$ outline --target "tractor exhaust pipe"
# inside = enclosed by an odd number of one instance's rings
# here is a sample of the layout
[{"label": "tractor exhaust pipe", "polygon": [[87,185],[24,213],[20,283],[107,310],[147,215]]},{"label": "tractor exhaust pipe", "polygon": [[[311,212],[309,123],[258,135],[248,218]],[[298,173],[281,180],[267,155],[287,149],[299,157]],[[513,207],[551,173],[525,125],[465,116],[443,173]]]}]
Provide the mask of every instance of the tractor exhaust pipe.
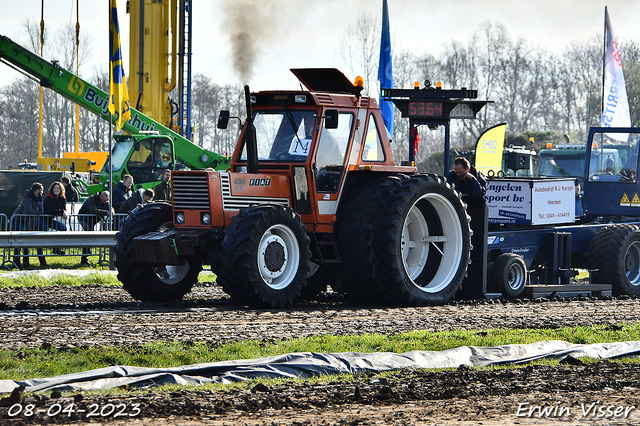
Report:
[{"label": "tractor exhaust pipe", "polygon": [[256,130],[253,124],[250,90],[248,85],[244,85],[245,92],[246,108],[247,116],[245,134],[245,138],[247,153],[247,173],[259,173],[258,155],[257,150]]}]

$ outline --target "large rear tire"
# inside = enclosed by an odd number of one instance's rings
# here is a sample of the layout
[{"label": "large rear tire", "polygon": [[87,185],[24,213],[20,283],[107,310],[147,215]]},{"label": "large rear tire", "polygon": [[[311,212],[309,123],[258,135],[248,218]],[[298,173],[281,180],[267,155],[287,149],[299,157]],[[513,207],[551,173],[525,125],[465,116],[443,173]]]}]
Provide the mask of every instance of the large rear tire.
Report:
[{"label": "large rear tire", "polygon": [[379,266],[374,254],[374,248],[379,218],[379,212],[386,199],[390,198],[394,189],[400,186],[404,176],[391,176],[369,182],[365,185],[358,185],[343,196],[335,227],[337,247],[342,261],[338,270],[344,292],[356,300],[371,303],[382,303],[387,302],[377,270]]},{"label": "large rear tire", "polygon": [[299,216],[291,208],[280,206],[252,206],[242,210],[233,219],[222,242],[221,269],[218,281],[229,295],[246,306],[279,308],[290,306],[300,296],[302,287],[306,284],[306,276],[309,271],[309,262],[311,255],[309,248],[310,240],[306,233],[306,228]]},{"label": "large rear tire", "polygon": [[471,238],[470,219],[466,212],[466,207],[459,195],[443,178],[435,175],[418,175],[403,181],[387,200],[381,212],[380,231],[376,237],[375,247],[380,281],[388,298],[398,304],[411,306],[440,305],[444,304],[454,297],[456,291],[460,288],[470,262]]},{"label": "large rear tire", "polygon": [[123,284],[123,288],[136,300],[162,302],[181,300],[197,282],[199,273],[202,269],[201,262],[195,257],[186,258],[182,265],[173,265],[138,263],[133,244],[133,238],[150,232],[167,230],[173,228],[171,205],[159,202],[144,205],[133,210],[123,222],[117,238],[115,266],[118,271],[118,278]]},{"label": "large rear tire", "polygon": [[611,283],[613,295],[640,295],[640,228],[634,225],[620,224],[614,224],[601,229],[593,239],[589,252],[589,265],[598,269],[592,273],[592,282],[597,283]]}]

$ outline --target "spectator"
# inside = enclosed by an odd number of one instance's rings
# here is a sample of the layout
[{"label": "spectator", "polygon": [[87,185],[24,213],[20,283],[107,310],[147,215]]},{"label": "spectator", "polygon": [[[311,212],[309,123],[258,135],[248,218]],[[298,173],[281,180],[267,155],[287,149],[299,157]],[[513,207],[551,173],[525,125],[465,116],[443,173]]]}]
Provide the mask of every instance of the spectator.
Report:
[{"label": "spectator", "polygon": [[125,174],[122,181],[117,184],[113,191],[113,196],[112,205],[114,210],[118,211],[125,201],[132,195],[133,177],[129,174]]},{"label": "spectator", "polygon": [[61,176],[61,182],[64,186],[64,190],[65,196],[66,201],[70,203],[77,202],[79,201],[78,194],[76,190],[71,183],[69,178],[67,176],[63,176],[62,178]]},{"label": "spectator", "polygon": [[[55,181],[50,185],[47,196],[43,200],[44,213],[45,217],[46,228],[61,231],[66,231],[67,229],[66,225],[62,222],[54,218],[59,217],[66,221],[68,217],[66,210],[66,206],[65,189],[62,183]],[[51,251],[55,254],[65,254],[60,248],[55,248]]]},{"label": "spectator", "polygon": [[52,217],[45,217],[47,228],[54,229],[60,231],[66,231],[67,228],[64,223],[57,220],[53,217],[62,217],[62,219],[67,220],[68,216],[66,212],[66,205],[65,188],[61,182],[56,181],[51,184],[47,196],[43,199],[44,214]]},{"label": "spectator", "polygon": [[[107,190],[88,197],[84,202],[79,212],[79,216],[78,220],[82,227],[86,231],[93,231],[96,224],[109,215],[109,198],[110,194]],[[87,257],[92,252],[87,248],[83,248],[83,253],[80,264],[85,266],[89,265]]]},{"label": "spectator", "polygon": [[459,157],[454,160],[454,169],[448,173],[446,177],[448,182],[452,184],[458,192],[460,192],[463,196],[480,197],[484,196],[483,190],[478,180],[470,171],[470,164],[466,158],[462,157]]},{"label": "spectator", "polygon": [[172,198],[171,193],[171,186],[170,182],[171,174],[171,170],[166,168],[163,172],[163,180],[155,188],[155,194],[153,200],[155,201],[164,200],[171,201]]},{"label": "spectator", "polygon": [[[43,185],[39,182],[35,182],[27,193],[11,216],[11,230],[15,231],[44,230],[44,221],[40,217],[43,213],[43,203],[42,196],[44,189]],[[23,259],[22,266],[25,267],[29,266],[28,249],[23,249]],[[47,265],[41,248],[38,248],[37,251],[41,266],[46,267]],[[14,262],[16,266],[20,266],[19,255],[19,249],[14,249]]]},{"label": "spectator", "polygon": [[153,199],[154,195],[154,191],[151,189],[142,190],[144,189],[139,189],[138,191],[134,192],[130,198],[124,203],[118,211],[118,213],[127,213],[135,209],[138,205],[142,205]]}]

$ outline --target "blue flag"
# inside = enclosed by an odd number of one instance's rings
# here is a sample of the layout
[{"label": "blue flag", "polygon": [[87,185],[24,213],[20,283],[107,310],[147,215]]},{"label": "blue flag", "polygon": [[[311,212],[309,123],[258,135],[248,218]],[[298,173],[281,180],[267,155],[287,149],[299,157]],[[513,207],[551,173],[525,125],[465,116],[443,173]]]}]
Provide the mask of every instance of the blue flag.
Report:
[{"label": "blue flag", "polygon": [[390,137],[393,133],[393,102],[382,99],[382,89],[388,89],[393,88],[393,78],[392,59],[390,37],[389,21],[387,0],[383,0],[382,35],[381,34],[380,52],[378,78],[381,90],[380,103],[380,108],[384,123],[388,130]]}]

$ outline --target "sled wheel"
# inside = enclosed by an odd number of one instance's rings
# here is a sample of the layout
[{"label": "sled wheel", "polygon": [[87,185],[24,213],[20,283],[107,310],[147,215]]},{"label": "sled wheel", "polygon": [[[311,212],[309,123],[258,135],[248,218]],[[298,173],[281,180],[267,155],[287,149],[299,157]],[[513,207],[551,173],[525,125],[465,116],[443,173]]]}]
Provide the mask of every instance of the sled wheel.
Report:
[{"label": "sled wheel", "polygon": [[593,272],[592,279],[593,283],[611,283],[613,295],[640,295],[640,228],[634,225],[620,224],[603,227],[593,239],[589,252],[589,265],[598,269],[598,271]]},{"label": "sled wheel", "polygon": [[503,253],[495,260],[492,271],[492,279],[494,283],[499,284],[504,295],[513,298],[519,297],[523,292],[528,280],[526,264],[521,256],[513,253]]}]

